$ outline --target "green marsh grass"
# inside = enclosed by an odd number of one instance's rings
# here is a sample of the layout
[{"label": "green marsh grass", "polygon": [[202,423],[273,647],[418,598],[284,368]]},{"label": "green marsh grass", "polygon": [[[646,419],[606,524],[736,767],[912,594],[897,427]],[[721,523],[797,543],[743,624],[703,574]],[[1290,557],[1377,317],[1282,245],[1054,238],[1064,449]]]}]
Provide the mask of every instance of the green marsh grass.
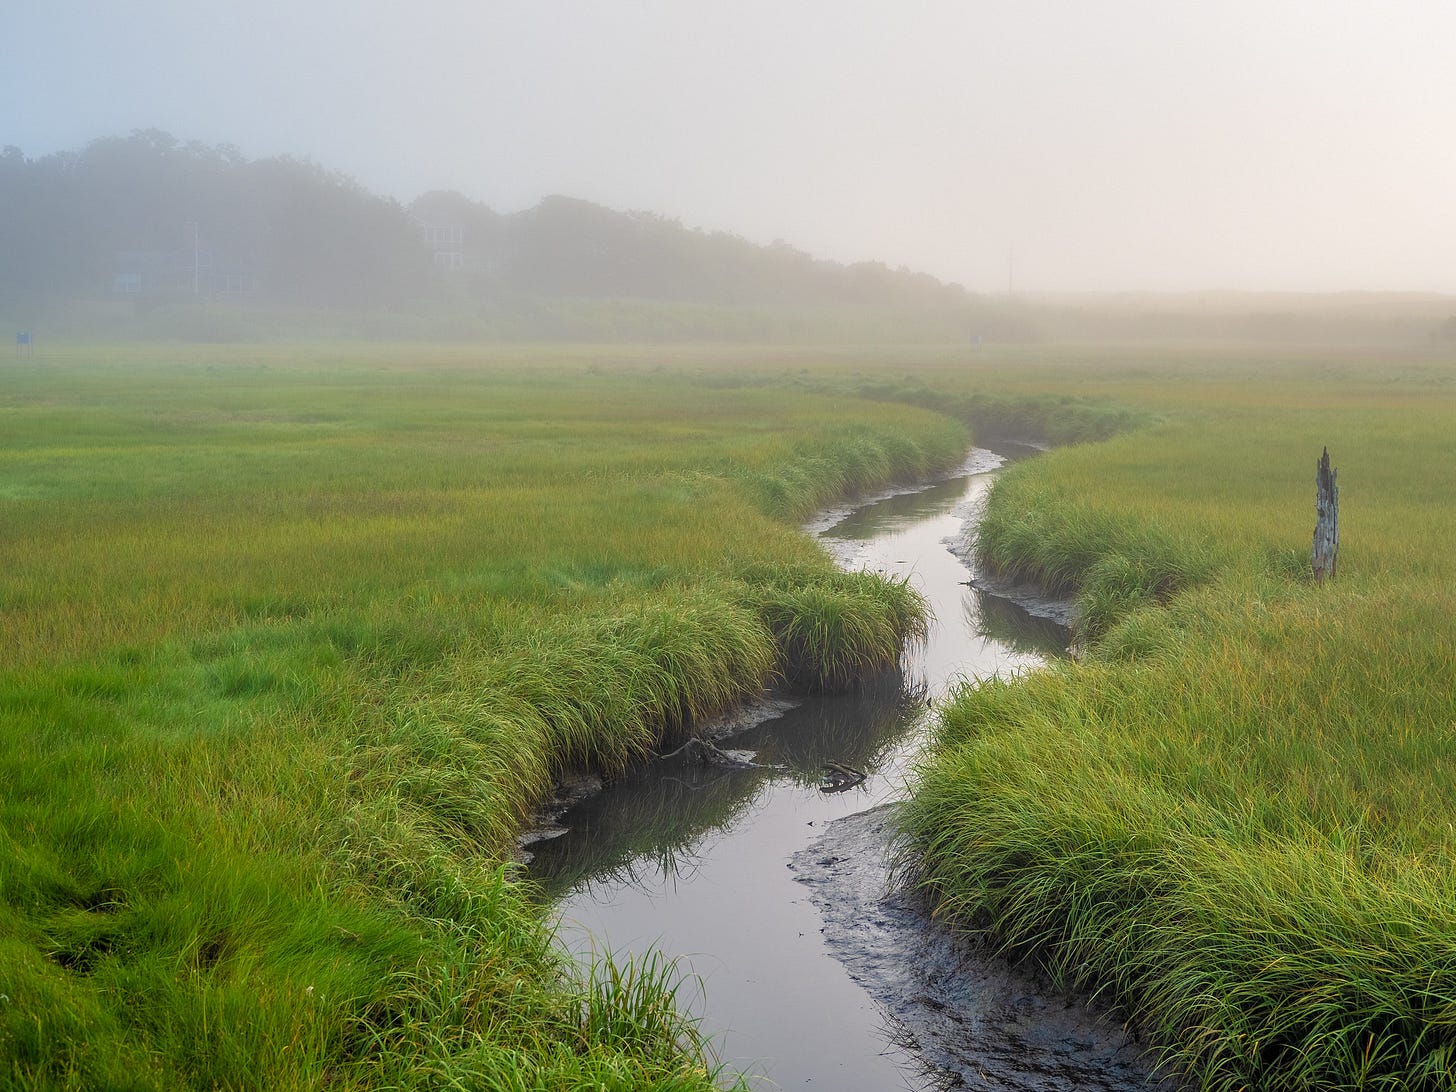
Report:
[{"label": "green marsh grass", "polygon": [[[1448,1089],[1456,1087],[1456,787],[1456,563],[1448,547],[1456,528],[1456,368],[1371,361],[1331,373],[1307,362],[1231,362],[1089,381],[1154,413],[1164,422],[1090,447],[1067,448],[1010,470],[995,487],[979,547],[997,567],[1081,593],[1090,640],[1085,661],[963,690],[944,710],[934,755],[921,769],[904,824],[919,858],[907,864],[945,915],[985,932],[1008,951],[1038,959],[1057,979],[1115,1000],[1167,1067],[1198,1089]],[[1340,470],[1342,545],[1338,579],[1320,588],[1308,578],[1315,459],[1326,444]]]},{"label": "green marsh grass", "polygon": [[542,352],[293,348],[59,350],[7,370],[0,405],[0,603],[5,633],[0,687],[0,1088],[709,1088],[717,1078],[703,1040],[675,1014],[669,967],[604,963],[588,974],[563,962],[508,861],[517,832],[557,775],[575,765],[618,772],[712,713],[781,678],[830,689],[892,659],[919,624],[914,593],[867,574],[840,574],[793,522],[850,490],[933,473],[960,458],[964,427],[931,413],[768,383],[706,383],[699,368],[673,379],[670,356],[568,359]]}]

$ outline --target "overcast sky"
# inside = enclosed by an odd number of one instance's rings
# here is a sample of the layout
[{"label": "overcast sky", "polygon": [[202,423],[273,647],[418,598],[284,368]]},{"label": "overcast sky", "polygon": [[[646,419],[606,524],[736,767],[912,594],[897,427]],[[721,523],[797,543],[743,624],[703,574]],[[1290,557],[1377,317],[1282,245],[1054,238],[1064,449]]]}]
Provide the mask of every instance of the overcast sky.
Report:
[{"label": "overcast sky", "polygon": [[304,155],[406,201],[428,188],[454,188],[507,212],[555,192],[668,215],[690,226],[733,231],[759,243],[781,238],[822,257],[904,264],[982,291],[1005,291],[1012,251],[1017,290],[1374,289],[1456,291],[1456,1],[1442,0],[720,0],[0,0],[0,141],[36,156],[144,127],[239,148],[248,156]]}]

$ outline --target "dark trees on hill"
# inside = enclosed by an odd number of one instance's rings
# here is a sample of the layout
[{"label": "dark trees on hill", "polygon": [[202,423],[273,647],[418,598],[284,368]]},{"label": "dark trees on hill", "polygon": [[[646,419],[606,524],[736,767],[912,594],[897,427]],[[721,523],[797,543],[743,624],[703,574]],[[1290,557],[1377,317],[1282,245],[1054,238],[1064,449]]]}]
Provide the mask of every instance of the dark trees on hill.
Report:
[{"label": "dark trees on hill", "polygon": [[432,277],[413,222],[397,203],[368,193],[347,178],[307,162],[284,158],[249,162],[236,149],[181,142],[167,134],[151,130],[92,142],[79,153],[61,153],[28,161],[14,148],[0,158],[0,284],[12,291],[61,297],[135,294],[245,293],[265,301],[305,306],[370,308],[407,302],[432,290]]},{"label": "dark trees on hill", "polygon": [[552,196],[528,211],[504,216],[457,193],[439,191],[419,197],[408,209],[316,164],[287,157],[249,161],[236,148],[181,141],[164,132],[149,130],[93,141],[81,150],[28,159],[15,147],[0,152],[0,311],[8,299],[239,297],[267,304],[362,311],[409,308],[427,299],[441,306],[531,307],[531,300],[659,301],[719,308],[840,309],[923,314],[958,323],[976,307],[964,291],[925,276],[870,263],[848,266],[816,260],[782,242],[763,248],[734,235],[693,230],[654,214],[617,212],[582,200]]}]

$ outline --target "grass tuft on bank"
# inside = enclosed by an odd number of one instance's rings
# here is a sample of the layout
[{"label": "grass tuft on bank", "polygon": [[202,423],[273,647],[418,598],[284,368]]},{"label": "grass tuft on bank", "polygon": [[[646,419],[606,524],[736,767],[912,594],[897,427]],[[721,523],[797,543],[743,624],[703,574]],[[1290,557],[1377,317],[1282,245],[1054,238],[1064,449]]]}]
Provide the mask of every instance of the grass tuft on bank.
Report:
[{"label": "grass tuft on bank", "polygon": [[1100,637],[1119,620],[1148,603],[1166,604],[1176,593],[1207,582],[1226,562],[1217,543],[1170,522],[1102,507],[1076,488],[1055,481],[1056,463],[1080,460],[1079,452],[1064,452],[1041,457],[1054,465],[1046,468],[1039,460],[1008,469],[996,483],[973,543],[977,559],[990,571],[1014,581],[1036,583],[1052,595],[1076,597],[1079,635],[1084,638]]}]

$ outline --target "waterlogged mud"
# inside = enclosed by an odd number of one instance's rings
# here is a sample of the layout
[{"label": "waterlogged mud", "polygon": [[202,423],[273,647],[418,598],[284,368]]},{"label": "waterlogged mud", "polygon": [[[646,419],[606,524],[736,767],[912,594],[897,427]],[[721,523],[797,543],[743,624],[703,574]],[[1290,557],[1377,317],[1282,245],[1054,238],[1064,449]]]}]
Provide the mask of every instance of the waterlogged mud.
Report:
[{"label": "waterlogged mud", "polygon": [[823,916],[827,948],[881,1007],[886,1026],[900,1046],[921,1058],[930,1085],[1022,1092],[1075,1089],[1114,1092],[1155,1089],[1170,1092],[1174,1084],[1156,1082],[1140,1045],[1118,1024],[1115,1014],[1082,998],[1064,997],[1024,968],[1010,966],[970,940],[929,919],[913,894],[887,883],[888,857],[894,834],[894,802],[832,823],[821,838],[794,855],[790,865]]},{"label": "waterlogged mud", "polygon": [[[972,578],[968,585],[998,603],[1017,607],[1032,617],[1045,620],[1058,627],[1071,628],[1076,625],[1077,613],[1075,602],[1070,599],[1048,597],[1037,584],[1017,583],[993,576],[985,575]],[[965,557],[970,555],[970,548],[964,545]]]},{"label": "waterlogged mud", "polygon": [[[749,762],[730,769],[681,754],[639,769],[558,810],[531,847],[531,874],[557,903],[560,942],[579,955],[657,951],[676,959],[688,983],[678,994],[715,1044],[726,1069],[759,1088],[824,1088],[852,1092],[963,1086],[1045,1090],[1153,1088],[1134,1048],[1117,1026],[1048,992],[1042,984],[966,947],[936,947],[951,942],[905,899],[887,891],[884,812],[859,815],[902,796],[908,765],[925,737],[930,701],[984,676],[1026,671],[1066,652],[1067,630],[972,585],[977,576],[963,554],[967,530],[1001,457],[978,449],[956,473],[923,489],[886,491],[871,503],[827,514],[810,526],[840,565],[911,580],[932,606],[929,640],[906,655],[899,669],[866,682],[853,694],[805,697],[795,706],[762,704],[706,733]],[[931,984],[897,963],[919,963],[935,979]],[[849,785],[845,770],[867,775]]]}]

